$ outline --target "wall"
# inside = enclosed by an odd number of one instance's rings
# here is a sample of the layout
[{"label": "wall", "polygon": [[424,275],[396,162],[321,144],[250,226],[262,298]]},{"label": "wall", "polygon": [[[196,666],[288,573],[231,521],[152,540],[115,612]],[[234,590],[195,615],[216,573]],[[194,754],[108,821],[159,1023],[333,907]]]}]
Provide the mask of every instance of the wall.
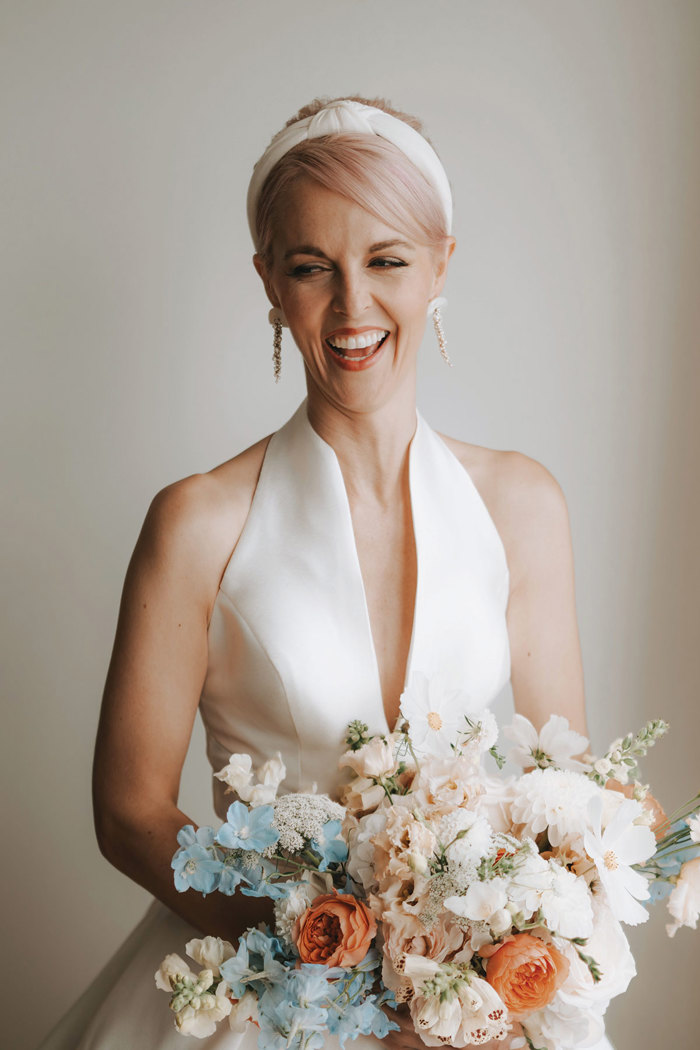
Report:
[{"label": "wall", "polygon": [[[163,485],[228,458],[287,419],[303,395],[302,371],[287,341],[281,386],[273,385],[267,304],[251,262],[243,199],[252,164],[283,120],[316,94],[377,93],[422,116],[453,180],[458,245],[449,280],[445,323],[455,369],[446,369],[428,332],[421,368],[419,405],[431,424],[479,445],[522,450],[546,464],[566,491],[575,542],[578,606],[592,735],[596,747],[658,713],[672,722],[672,734],[645,765],[646,774],[669,804],[697,791],[700,483],[697,277],[700,261],[700,6],[679,0],[521,0],[246,3],[184,0],[5,2],[0,14],[0,114],[4,159],[2,259],[4,492],[2,651],[5,702],[3,770],[10,784],[4,824],[7,915],[2,950],[12,994],[3,1016],[9,1046],[32,1047],[118,945],[145,908],[147,895],[106,864],[93,842],[89,790],[91,752],[126,564],[151,497]],[[698,942],[687,929],[668,942],[662,914],[631,933],[641,971],[624,1001],[612,1005],[609,1027],[619,1049],[696,1046]],[[209,817],[209,783],[198,726],[183,779],[182,806],[198,820]]]}]

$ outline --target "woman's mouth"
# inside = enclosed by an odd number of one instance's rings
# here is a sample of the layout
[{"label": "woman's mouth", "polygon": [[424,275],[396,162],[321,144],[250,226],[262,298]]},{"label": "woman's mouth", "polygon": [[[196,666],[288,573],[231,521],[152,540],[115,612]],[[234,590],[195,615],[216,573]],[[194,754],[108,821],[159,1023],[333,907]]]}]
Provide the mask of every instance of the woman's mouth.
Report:
[{"label": "woman's mouth", "polygon": [[379,350],[389,335],[388,330],[372,329],[353,334],[339,333],[333,333],[324,341],[335,357],[352,368],[370,360]]}]

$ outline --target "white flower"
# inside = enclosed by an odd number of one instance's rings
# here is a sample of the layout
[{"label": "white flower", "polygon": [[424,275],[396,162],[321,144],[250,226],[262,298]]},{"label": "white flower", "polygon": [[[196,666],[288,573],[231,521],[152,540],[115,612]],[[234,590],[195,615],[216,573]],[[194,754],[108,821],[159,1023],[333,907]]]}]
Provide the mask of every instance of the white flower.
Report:
[{"label": "white flower", "polygon": [[576,946],[566,939],[556,939],[556,945],[568,958],[570,965],[567,977],[557,994],[557,998],[583,1011],[604,1012],[612,998],[624,993],[636,973],[635,961],[623,929],[606,902],[603,893],[592,896],[593,920],[593,932],[580,950],[595,961],[600,971],[600,980],[594,981],[587,964],[580,958]]},{"label": "white flower", "polygon": [[690,838],[695,843],[700,844],[700,814],[697,813],[687,819],[686,822],[690,830]]},{"label": "white flower", "polygon": [[189,1035],[199,1038],[206,1038],[214,1034],[218,1023],[231,1013],[232,1003],[228,996],[228,985],[222,980],[217,987],[215,993],[205,992],[195,995],[191,1002],[175,1013],[175,1025],[181,1035]]},{"label": "white flower", "polygon": [[376,779],[392,776],[397,770],[398,763],[395,757],[393,743],[376,736],[356,751],[350,750],[344,753],[339,762],[339,767],[348,766],[359,776]]},{"label": "white flower", "polygon": [[593,932],[593,913],[590,893],[585,879],[569,871],[556,861],[550,860],[549,866],[552,876],[551,885],[543,892],[540,905],[546,925],[549,929],[565,938],[588,938]]},{"label": "white flower", "polygon": [[675,922],[666,926],[668,935],[672,937],[681,926],[686,926],[696,929],[698,919],[700,915],[700,856],[682,864],[678,880],[668,900],[668,909]]},{"label": "white flower", "polygon": [[443,817],[440,821],[438,839],[446,850],[446,855],[451,864],[463,866],[477,864],[491,851],[493,840],[491,829],[487,821],[471,810],[459,808]]},{"label": "white flower", "polygon": [[357,828],[350,831],[348,838],[349,856],[347,867],[348,874],[357,882],[361,883],[366,893],[374,892],[379,887],[375,875],[374,838],[385,830],[387,817],[386,811],[379,810],[360,818]]},{"label": "white flower", "polygon": [[632,869],[631,865],[644,862],[656,852],[655,836],[648,827],[633,822],[642,814],[642,805],[634,800],[625,798],[603,831],[601,825],[604,801],[597,794],[589,803],[592,831],[587,831],[584,836],[584,848],[595,864],[610,905],[616,918],[633,926],[648,920],[649,912],[638,901],[649,898],[649,883],[644,875]]},{"label": "white flower", "polygon": [[505,908],[507,902],[506,885],[506,880],[498,877],[489,880],[472,882],[464,895],[448,897],[444,903],[445,907],[455,914],[461,917],[476,920],[489,921],[494,914]]},{"label": "white flower", "polygon": [[430,679],[419,673],[414,673],[401,697],[400,711],[409,724],[409,735],[415,750],[419,753],[425,753],[441,757],[450,757],[453,753],[452,745],[456,740],[458,731],[464,726],[464,714],[470,707],[470,697],[462,691],[446,689],[443,680],[437,676]]},{"label": "white flower", "polygon": [[509,899],[525,917],[529,917],[539,910],[545,893],[552,888],[553,876],[549,864],[539,854],[533,840],[526,840],[531,844],[529,850],[522,849],[516,856],[514,870],[509,876],[508,891]]},{"label": "white flower", "polygon": [[182,977],[195,977],[186,961],[176,954],[171,953],[164,959],[155,975],[155,979],[156,987],[167,992],[171,992],[173,988],[173,980]]},{"label": "white flower", "polygon": [[492,712],[486,709],[477,714],[467,714],[459,735],[464,738],[462,746],[475,750],[477,755],[487,752],[496,742],[498,738],[498,728],[496,719]]},{"label": "white flower", "polygon": [[588,802],[602,791],[589,778],[575,772],[552,769],[537,769],[517,779],[515,784],[511,813],[513,824],[524,824],[524,834],[535,836],[546,829],[551,845],[559,846],[565,838],[580,838],[588,825]]},{"label": "white flower", "polygon": [[186,951],[188,955],[203,967],[211,970],[215,976],[219,976],[220,967],[222,963],[236,954],[236,950],[231,943],[218,937],[208,936],[203,939],[193,939],[186,943]]},{"label": "white flower", "polygon": [[234,1002],[229,1016],[229,1025],[232,1030],[236,1032],[245,1032],[248,1028],[248,1022],[258,1023],[258,1017],[257,994],[251,989],[246,989],[242,997],[238,1000]]},{"label": "white flower", "polygon": [[593,1047],[604,1036],[604,1026],[602,1013],[591,1010],[586,1011],[567,1002],[557,993],[553,1001],[546,1007],[529,1015],[523,1023],[523,1027],[538,1050],[577,1050],[581,1047]]},{"label": "white flower", "polygon": [[323,825],[330,820],[342,820],[345,815],[343,807],[333,801],[326,795],[306,793],[295,793],[281,796],[274,800],[274,812],[273,825],[280,834],[279,847],[291,853],[300,852],[304,847],[306,842],[321,837]]},{"label": "white flower", "polygon": [[284,897],[276,900],[274,904],[275,916],[275,930],[278,936],[285,941],[296,950],[292,937],[292,931],[296,920],[304,913],[315,898],[321,893],[326,892],[327,888],[313,883],[321,880],[305,881],[291,889]]},{"label": "white flower", "polygon": [[250,754],[232,754],[227,765],[221,770],[213,774],[214,776],[228,785],[228,790],[236,793],[244,801],[248,801],[248,790],[252,782],[252,760]]},{"label": "white flower", "polygon": [[522,715],[516,713],[511,724],[504,729],[504,734],[517,745],[510,751],[508,757],[524,768],[533,765],[544,768],[552,766],[560,769],[581,771],[587,767],[573,756],[584,752],[589,744],[588,739],[570,728],[568,720],[560,715],[551,715],[538,734],[532,723]]},{"label": "white flower", "polygon": [[462,1022],[455,1045],[481,1045],[492,1040],[503,1041],[510,1029],[504,1004],[495,990],[488,982],[474,974],[470,973],[468,986],[458,993],[463,1005]]}]

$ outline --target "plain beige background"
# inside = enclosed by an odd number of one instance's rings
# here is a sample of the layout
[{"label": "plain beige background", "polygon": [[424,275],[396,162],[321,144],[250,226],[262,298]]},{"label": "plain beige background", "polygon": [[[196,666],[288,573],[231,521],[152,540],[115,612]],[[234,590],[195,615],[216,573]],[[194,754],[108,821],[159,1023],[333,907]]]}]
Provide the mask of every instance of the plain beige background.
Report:
[{"label": "plain beige background", "polygon": [[[227,0],[3,0],[0,65],[3,346],[3,580],[4,806],[3,1046],[32,1047],[108,958],[147,906],[147,895],[101,859],[93,839],[89,787],[92,746],[126,564],[150,500],[159,487],[224,460],[287,419],[303,395],[302,371],[286,336],[282,384],[274,387],[266,301],[252,266],[243,199],[252,164],[286,117],[316,94],[379,93],[423,117],[453,182],[457,247],[448,284],[445,324],[455,369],[446,369],[428,332],[421,367],[419,405],[432,426],[472,442],[525,452],[547,464],[567,493],[575,548],[578,609],[594,747],[656,715],[668,717],[673,730],[644,768],[669,807],[698,789],[700,449],[698,340],[700,245],[700,3],[680,0],[434,0],[238,3]],[[631,935],[641,973],[608,1016],[617,1050],[694,1049],[700,1041],[700,936],[684,930],[668,942],[660,910]],[[209,782],[198,725],[183,781],[182,805],[198,821],[210,817]]]}]

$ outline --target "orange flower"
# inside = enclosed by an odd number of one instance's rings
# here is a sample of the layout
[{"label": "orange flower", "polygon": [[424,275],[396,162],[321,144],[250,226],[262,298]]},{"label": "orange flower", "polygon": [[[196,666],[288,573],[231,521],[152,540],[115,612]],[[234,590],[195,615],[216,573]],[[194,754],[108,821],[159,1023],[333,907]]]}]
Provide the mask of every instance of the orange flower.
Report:
[{"label": "orange flower", "polygon": [[518,933],[501,945],[488,960],[486,978],[501,998],[513,1019],[524,1018],[533,1011],[541,1009],[551,1001],[568,974],[569,962],[554,946],[526,933]]},{"label": "orange flower", "polygon": [[365,904],[351,895],[334,892],[318,896],[304,913],[295,921],[293,936],[302,963],[313,963],[350,968],[358,964],[365,956],[376,933],[376,921]]}]

